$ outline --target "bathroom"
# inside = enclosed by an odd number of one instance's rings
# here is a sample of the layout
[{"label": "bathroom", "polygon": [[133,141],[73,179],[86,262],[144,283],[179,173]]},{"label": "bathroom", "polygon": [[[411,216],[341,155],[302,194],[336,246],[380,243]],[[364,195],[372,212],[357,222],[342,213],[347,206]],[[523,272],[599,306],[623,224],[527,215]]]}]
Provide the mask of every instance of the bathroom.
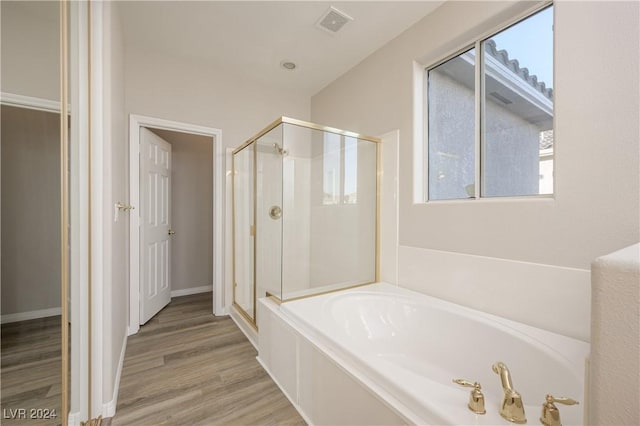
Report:
[{"label": "bathroom", "polygon": [[[129,148],[130,114],[222,130],[214,150],[221,166],[213,169],[219,190],[214,197],[214,234],[225,236],[214,249],[214,296],[219,297],[216,316],[231,313],[233,288],[231,152],[281,115],[381,139],[381,174],[379,280],[407,289],[589,343],[598,335],[616,337],[616,320],[638,317],[637,285],[592,292],[592,262],[640,241],[638,98],[638,2],[554,2],[554,189],[551,197],[425,202],[423,195],[423,71],[473,42],[549,4],[545,2],[399,2],[405,9],[403,19],[392,13],[393,2],[347,2],[315,4],[310,25],[324,48],[343,41],[343,34],[328,35],[313,24],[332,5],[355,18],[343,30],[362,24],[378,45],[351,61],[339,72],[330,73],[322,57],[297,45],[296,38],[273,33],[280,43],[265,47],[259,37],[265,21],[280,19],[296,7],[275,2],[215,2],[189,3],[192,13],[180,13],[186,6],[175,2],[97,2],[91,4],[93,54],[92,65],[94,102],[100,102],[103,133],[104,164],[93,158],[104,170],[104,190],[92,193],[104,207],[104,227],[94,237],[97,247],[104,243],[103,266],[103,286],[93,289],[102,296],[100,327],[91,334],[103,350],[95,362],[105,366],[92,377],[93,418],[117,404],[119,372],[131,329],[128,246],[130,222],[125,214],[118,222],[110,221],[115,201],[129,202]],[[617,411],[628,425],[638,421],[637,398],[627,410],[613,410],[617,403],[607,396],[608,382],[595,386],[593,377],[589,395],[595,418]],[[638,338],[632,336],[616,353],[627,363],[605,366],[610,376],[637,370]],[[232,44],[211,27],[212,15],[223,21],[242,23],[243,34],[235,33]],[[217,51],[221,57],[252,42],[258,45],[251,55],[229,64],[203,52]],[[371,30],[388,16],[398,20],[396,27],[383,34]],[[261,75],[252,75],[248,71],[267,59],[275,64]],[[4,53],[2,92],[12,92],[12,82],[6,79]],[[283,69],[281,62],[295,62],[296,70]],[[483,389],[499,386],[497,375],[492,383],[482,383]],[[585,408],[582,399],[579,407],[561,407],[562,412]],[[529,423],[535,423],[539,413],[528,412]],[[319,77],[311,83],[305,79],[313,70]],[[515,387],[519,387],[518,374],[512,370]],[[141,25],[151,15],[155,25]],[[467,410],[464,395],[459,409]]]}]

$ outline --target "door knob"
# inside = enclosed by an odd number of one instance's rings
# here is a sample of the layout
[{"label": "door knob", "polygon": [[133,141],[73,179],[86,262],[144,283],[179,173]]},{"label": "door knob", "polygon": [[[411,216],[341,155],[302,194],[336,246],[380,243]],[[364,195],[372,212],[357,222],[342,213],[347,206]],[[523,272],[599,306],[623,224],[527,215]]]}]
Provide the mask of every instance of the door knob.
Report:
[{"label": "door knob", "polygon": [[174,235],[176,232],[170,229],[169,231],[168,229],[168,235]]}]

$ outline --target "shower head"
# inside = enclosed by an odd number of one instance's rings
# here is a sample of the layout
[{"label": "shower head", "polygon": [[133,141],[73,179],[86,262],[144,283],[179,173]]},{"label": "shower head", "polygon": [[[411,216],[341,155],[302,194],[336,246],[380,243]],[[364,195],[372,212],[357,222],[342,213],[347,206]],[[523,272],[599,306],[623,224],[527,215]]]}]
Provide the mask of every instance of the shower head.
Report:
[{"label": "shower head", "polygon": [[275,143],[274,142],[273,146],[278,154],[279,154],[284,157],[288,155],[288,150],[282,148],[279,144]]}]

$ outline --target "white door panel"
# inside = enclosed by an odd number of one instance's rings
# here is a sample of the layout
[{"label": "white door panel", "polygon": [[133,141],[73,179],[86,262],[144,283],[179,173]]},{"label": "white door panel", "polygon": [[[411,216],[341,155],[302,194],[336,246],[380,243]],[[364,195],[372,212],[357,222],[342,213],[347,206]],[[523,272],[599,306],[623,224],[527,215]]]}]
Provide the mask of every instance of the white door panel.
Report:
[{"label": "white door panel", "polygon": [[170,302],[170,252],[171,248],[170,235],[171,159],[171,145],[167,142],[146,128],[140,128],[140,186],[142,204],[140,213],[141,217],[140,239],[141,243],[140,294],[140,324],[144,324]]}]

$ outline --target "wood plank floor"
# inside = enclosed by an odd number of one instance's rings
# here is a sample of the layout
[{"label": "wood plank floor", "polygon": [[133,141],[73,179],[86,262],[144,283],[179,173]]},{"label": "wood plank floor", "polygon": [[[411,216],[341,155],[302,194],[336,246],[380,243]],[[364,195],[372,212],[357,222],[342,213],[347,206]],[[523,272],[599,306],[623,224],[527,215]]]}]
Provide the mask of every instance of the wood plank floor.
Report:
[{"label": "wood plank floor", "polygon": [[227,317],[215,317],[211,314],[212,298],[211,292],[172,299],[171,303],[141,328],[138,334],[129,337],[121,380],[116,415],[102,424],[124,425],[305,425],[303,419],[255,359],[257,352],[231,319]]},{"label": "wood plank floor", "polygon": [[[5,324],[1,325],[0,382],[2,416],[0,422],[4,425],[51,425],[60,424],[61,400],[61,316],[51,317]],[[55,410],[58,417],[54,419],[32,419],[30,409],[40,409]],[[25,409],[26,418],[15,418],[16,409]]]}]

